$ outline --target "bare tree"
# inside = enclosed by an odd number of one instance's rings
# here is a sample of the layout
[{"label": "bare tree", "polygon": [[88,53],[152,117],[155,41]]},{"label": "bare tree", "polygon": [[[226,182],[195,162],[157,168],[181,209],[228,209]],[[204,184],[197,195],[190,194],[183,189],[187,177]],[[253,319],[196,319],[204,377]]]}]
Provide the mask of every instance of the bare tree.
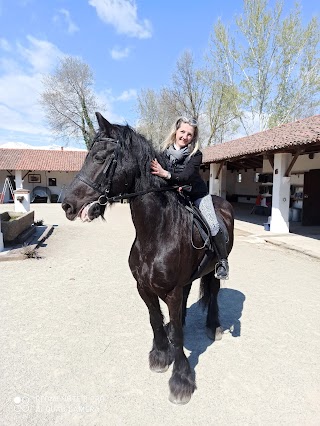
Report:
[{"label": "bare tree", "polygon": [[94,132],[93,119],[95,111],[101,109],[91,88],[93,84],[93,73],[87,64],[76,58],[70,56],[61,59],[57,68],[53,74],[44,76],[43,80],[44,88],[40,101],[46,113],[46,117],[52,131],[57,135],[66,139],[82,137],[87,147],[89,146],[90,137]]},{"label": "bare tree", "polygon": [[170,93],[165,89],[163,89],[158,93],[150,89],[144,89],[138,95],[138,100],[137,107],[140,117],[139,122],[137,126],[137,130],[144,135],[147,139],[151,140],[154,146],[158,148],[160,147],[167,134],[172,123],[176,117],[176,111],[170,97]]},{"label": "bare tree", "polygon": [[153,141],[155,146],[160,146],[165,138],[172,124],[177,117],[184,115],[191,118],[199,119],[204,99],[204,89],[203,82],[200,71],[194,69],[194,60],[192,55],[188,50],[181,55],[177,62],[176,69],[172,77],[172,86],[161,89],[158,93],[151,89],[141,90],[138,96],[138,102],[137,109],[140,115],[138,130]]},{"label": "bare tree", "polygon": [[203,106],[205,91],[205,87],[203,83],[201,70],[195,69],[193,54],[189,51],[185,51],[180,57],[177,62],[176,69],[172,77],[172,87],[170,90],[172,99],[173,99],[175,107],[179,115],[185,115],[198,119]]}]

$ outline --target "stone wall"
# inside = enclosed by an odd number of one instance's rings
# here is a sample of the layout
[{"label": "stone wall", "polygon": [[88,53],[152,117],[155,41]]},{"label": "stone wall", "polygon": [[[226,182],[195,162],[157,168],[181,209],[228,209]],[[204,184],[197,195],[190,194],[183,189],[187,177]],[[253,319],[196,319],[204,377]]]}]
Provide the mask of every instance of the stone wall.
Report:
[{"label": "stone wall", "polygon": [[3,234],[3,238],[4,242],[11,242],[15,240],[19,235],[31,226],[34,222],[34,210],[27,213],[20,213],[8,211],[0,214],[1,224],[1,230]]}]

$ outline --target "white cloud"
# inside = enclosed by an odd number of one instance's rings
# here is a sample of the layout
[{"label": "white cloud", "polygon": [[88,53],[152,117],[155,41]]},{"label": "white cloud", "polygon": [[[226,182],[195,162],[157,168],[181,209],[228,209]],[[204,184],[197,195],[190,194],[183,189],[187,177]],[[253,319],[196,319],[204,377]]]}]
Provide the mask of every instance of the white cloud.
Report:
[{"label": "white cloud", "polygon": [[0,130],[8,132],[24,132],[25,134],[44,135],[49,133],[44,124],[44,114],[39,104],[39,97],[42,90],[42,73],[48,73],[56,63],[58,57],[63,55],[61,51],[51,43],[28,36],[26,45],[19,44],[8,53],[6,57],[1,58],[0,67]]},{"label": "white cloud", "polygon": [[[38,146],[31,145],[24,142],[9,141],[5,143],[0,143],[0,148],[4,148],[23,149],[27,149],[54,150],[61,150],[61,145],[53,144]],[[68,151],[86,151],[88,150],[84,148],[74,147],[70,147],[66,146],[62,148]]]},{"label": "white cloud", "polygon": [[106,23],[114,26],[117,32],[131,37],[144,38],[150,38],[152,34],[152,30],[150,21],[146,19],[140,22],[139,22],[137,14],[137,7],[134,0],[89,0],[90,5],[96,8],[96,11],[100,19]]},{"label": "white cloud", "polygon": [[116,99],[113,95],[111,89],[106,89],[96,94],[99,103],[104,107],[103,111],[99,111],[106,119],[112,123],[120,123],[125,122],[124,117],[121,116],[113,112],[113,105],[116,100]]},{"label": "white cloud", "polygon": [[45,127],[39,123],[43,115],[39,108],[33,105],[31,111],[27,111],[27,107],[25,110],[21,109],[14,109],[6,105],[0,105],[0,128],[4,130],[16,132],[23,132],[29,134],[43,134],[48,133]]},{"label": "white cloud", "polygon": [[64,20],[67,25],[67,30],[69,34],[72,34],[78,31],[79,31],[79,27],[75,24],[71,18],[70,13],[68,10],[64,9],[60,9],[58,12],[60,15],[55,15],[53,18],[53,22],[58,23],[59,23],[61,19],[60,14],[61,16],[62,14],[62,19]]},{"label": "white cloud", "polygon": [[119,60],[125,58],[129,56],[130,50],[128,47],[123,49],[121,49],[114,47],[110,52],[112,58],[116,60]]},{"label": "white cloud", "polygon": [[[46,125],[44,112],[39,103],[40,94],[43,90],[42,79],[43,74],[50,73],[57,62],[58,58],[64,55],[56,46],[49,42],[29,36],[25,42],[12,47],[11,52],[6,52],[0,60],[0,143],[13,142],[25,142],[35,145],[51,144],[54,137]],[[117,101],[130,103],[136,96],[136,90],[131,89],[123,92],[120,96],[114,96],[110,89],[96,94],[98,101],[103,107],[100,112],[112,123],[126,123],[125,118],[115,112],[114,105]]]},{"label": "white cloud", "polygon": [[9,52],[11,50],[11,46],[7,40],[3,38],[0,38],[0,48],[5,51]]},{"label": "white cloud", "polygon": [[19,72],[20,68],[19,69],[19,65],[14,59],[10,58],[2,57],[0,59],[0,71],[2,71],[9,74]]},{"label": "white cloud", "polygon": [[137,91],[134,89],[128,89],[130,90],[125,90],[121,95],[116,98],[117,101],[124,101],[126,102],[135,99],[137,96]]},{"label": "white cloud", "polygon": [[30,42],[28,47],[23,46],[19,43],[18,45],[19,53],[30,63],[33,68],[33,71],[36,72],[46,73],[51,70],[56,63],[58,58],[63,56],[63,53],[53,44],[47,41],[43,40],[36,39],[35,37],[29,35],[26,39]]}]

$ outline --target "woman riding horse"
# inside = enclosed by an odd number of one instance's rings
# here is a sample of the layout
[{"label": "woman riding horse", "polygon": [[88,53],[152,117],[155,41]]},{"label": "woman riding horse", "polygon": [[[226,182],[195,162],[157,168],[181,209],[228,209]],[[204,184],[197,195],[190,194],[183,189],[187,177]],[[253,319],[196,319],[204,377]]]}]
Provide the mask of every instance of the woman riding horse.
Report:
[{"label": "woman riding horse", "polygon": [[201,212],[209,226],[214,248],[218,257],[218,262],[216,265],[215,277],[224,280],[228,279],[229,268],[227,258],[227,253],[225,237],[219,225],[212,200],[212,198],[208,193],[207,187],[199,173],[200,166],[202,163],[202,154],[199,149],[198,138],[198,125],[196,119],[189,119],[185,117],[181,117],[176,120],[170,133],[164,143],[165,152],[170,162],[170,171],[164,170],[156,159],[151,162],[152,173],[163,178],[167,179],[170,183],[182,185],[186,184],[191,186],[191,191],[187,194],[191,200]]}]

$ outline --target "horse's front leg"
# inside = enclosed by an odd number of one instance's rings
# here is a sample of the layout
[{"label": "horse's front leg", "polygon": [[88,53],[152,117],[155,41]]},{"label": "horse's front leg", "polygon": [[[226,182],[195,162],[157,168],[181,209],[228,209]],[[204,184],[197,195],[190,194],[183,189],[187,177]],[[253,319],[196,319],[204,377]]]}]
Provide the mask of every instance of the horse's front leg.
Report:
[{"label": "horse's front leg", "polygon": [[165,372],[173,361],[173,352],[172,347],[169,342],[168,337],[163,325],[163,317],[160,306],[158,296],[154,294],[151,290],[145,288],[138,283],[137,288],[140,295],[147,306],[149,311],[150,323],[152,327],[154,336],[153,345],[152,349],[149,354],[149,365],[151,370],[157,372]]},{"label": "horse's front leg", "polygon": [[169,385],[170,391],[169,400],[176,404],[187,404],[196,388],[196,386],[193,372],[191,370],[190,365],[183,349],[182,311],[183,289],[181,288],[176,288],[168,294],[165,301],[169,309],[170,323],[168,330],[168,337],[174,349],[174,360],[172,376],[169,381]]}]

